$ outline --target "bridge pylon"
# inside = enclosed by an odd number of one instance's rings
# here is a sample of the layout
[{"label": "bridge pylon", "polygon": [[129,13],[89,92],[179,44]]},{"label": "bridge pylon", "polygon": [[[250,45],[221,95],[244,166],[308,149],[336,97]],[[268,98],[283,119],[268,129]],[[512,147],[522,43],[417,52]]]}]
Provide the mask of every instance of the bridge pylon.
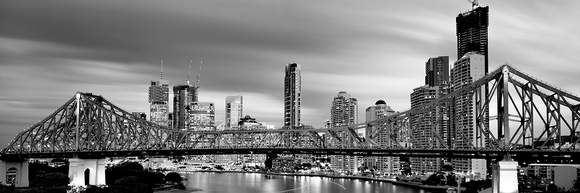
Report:
[{"label": "bridge pylon", "polygon": [[28,160],[23,160],[21,161],[0,161],[0,183],[6,185],[12,185],[16,187],[29,187],[29,167]]},{"label": "bridge pylon", "polygon": [[105,159],[87,159],[73,158],[69,160],[69,171],[70,185],[75,186],[98,185],[106,185],[105,170],[106,170],[105,165]]}]

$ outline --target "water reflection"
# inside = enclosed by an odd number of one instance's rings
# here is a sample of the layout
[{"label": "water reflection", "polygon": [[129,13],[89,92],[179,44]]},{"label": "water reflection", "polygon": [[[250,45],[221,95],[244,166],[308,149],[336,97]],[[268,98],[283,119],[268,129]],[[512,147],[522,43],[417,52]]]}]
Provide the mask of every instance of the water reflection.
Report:
[{"label": "water reflection", "polygon": [[204,190],[199,193],[285,193],[342,193],[363,192],[368,193],[372,192],[389,193],[429,193],[429,191],[402,186],[398,186],[387,182],[380,182],[352,179],[344,179],[317,177],[293,176],[285,176],[269,175],[250,173],[228,173],[198,172],[188,172],[183,174],[188,180],[185,182],[189,188],[198,188]]}]

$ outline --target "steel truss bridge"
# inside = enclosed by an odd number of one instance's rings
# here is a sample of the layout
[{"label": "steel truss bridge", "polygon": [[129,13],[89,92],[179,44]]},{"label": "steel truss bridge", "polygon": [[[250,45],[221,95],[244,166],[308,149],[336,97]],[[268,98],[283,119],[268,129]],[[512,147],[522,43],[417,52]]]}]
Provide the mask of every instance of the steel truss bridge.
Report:
[{"label": "steel truss bridge", "polygon": [[[184,131],[170,129],[138,118],[102,97],[88,93],[77,93],[53,113],[36,124],[18,134],[0,155],[2,160],[50,157],[168,156],[211,154],[320,154],[378,156],[459,157],[488,158],[538,156],[580,160],[580,97],[562,90],[522,72],[508,64],[504,64],[484,77],[423,105],[364,123],[324,129],[307,129],[303,128],[267,130],[240,130]],[[473,102],[470,106],[475,113],[472,117],[456,115],[459,110],[452,107],[461,98],[471,98]],[[366,139],[358,136],[357,130],[365,128],[369,131]],[[470,130],[460,125],[468,119],[474,126]]]}]

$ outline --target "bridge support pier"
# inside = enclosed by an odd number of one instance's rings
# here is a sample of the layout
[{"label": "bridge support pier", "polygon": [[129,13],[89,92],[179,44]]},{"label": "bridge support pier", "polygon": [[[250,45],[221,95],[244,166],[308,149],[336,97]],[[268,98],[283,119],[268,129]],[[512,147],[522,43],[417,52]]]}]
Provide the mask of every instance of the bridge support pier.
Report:
[{"label": "bridge support pier", "polygon": [[492,193],[518,193],[518,187],[517,170],[518,162],[512,161],[500,161],[492,165],[492,173],[493,177],[492,182]]},{"label": "bridge support pier", "polygon": [[23,161],[15,161],[17,162],[9,161],[0,161],[0,182],[5,185],[12,184],[16,187],[29,187],[29,169],[28,160]]},{"label": "bridge support pier", "polygon": [[76,186],[97,185],[106,185],[105,176],[105,159],[83,159],[73,158],[69,160],[69,171],[70,185]]}]

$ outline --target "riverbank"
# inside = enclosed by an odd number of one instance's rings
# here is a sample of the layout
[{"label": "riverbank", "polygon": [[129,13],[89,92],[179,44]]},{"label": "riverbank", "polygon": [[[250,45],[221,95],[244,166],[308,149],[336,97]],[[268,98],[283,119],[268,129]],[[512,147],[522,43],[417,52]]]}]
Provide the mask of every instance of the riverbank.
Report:
[{"label": "riverbank", "polygon": [[[424,185],[420,183],[416,182],[408,182],[392,180],[380,178],[376,178],[365,176],[357,176],[337,175],[315,174],[311,174],[289,173],[275,173],[263,172],[263,174],[269,175],[273,175],[296,176],[313,176],[333,178],[337,178],[354,179],[374,181],[381,182],[386,182],[398,185],[410,187],[418,188],[434,192],[445,192],[449,188],[455,188],[457,187],[447,186],[436,186]],[[465,190],[465,187],[461,187],[462,190]]]},{"label": "riverbank", "polygon": [[[449,188],[457,188],[454,186],[436,186],[424,185],[420,183],[416,182],[408,182],[392,180],[381,178],[376,178],[365,176],[359,176],[337,175],[322,174],[302,173],[279,173],[271,172],[249,171],[180,171],[183,172],[201,172],[224,173],[254,173],[267,175],[288,176],[296,176],[319,177],[336,178],[351,179],[368,180],[370,181],[385,182],[397,185],[415,188],[422,189],[433,192],[445,192]],[[465,187],[461,187],[461,190],[465,190]]]}]

